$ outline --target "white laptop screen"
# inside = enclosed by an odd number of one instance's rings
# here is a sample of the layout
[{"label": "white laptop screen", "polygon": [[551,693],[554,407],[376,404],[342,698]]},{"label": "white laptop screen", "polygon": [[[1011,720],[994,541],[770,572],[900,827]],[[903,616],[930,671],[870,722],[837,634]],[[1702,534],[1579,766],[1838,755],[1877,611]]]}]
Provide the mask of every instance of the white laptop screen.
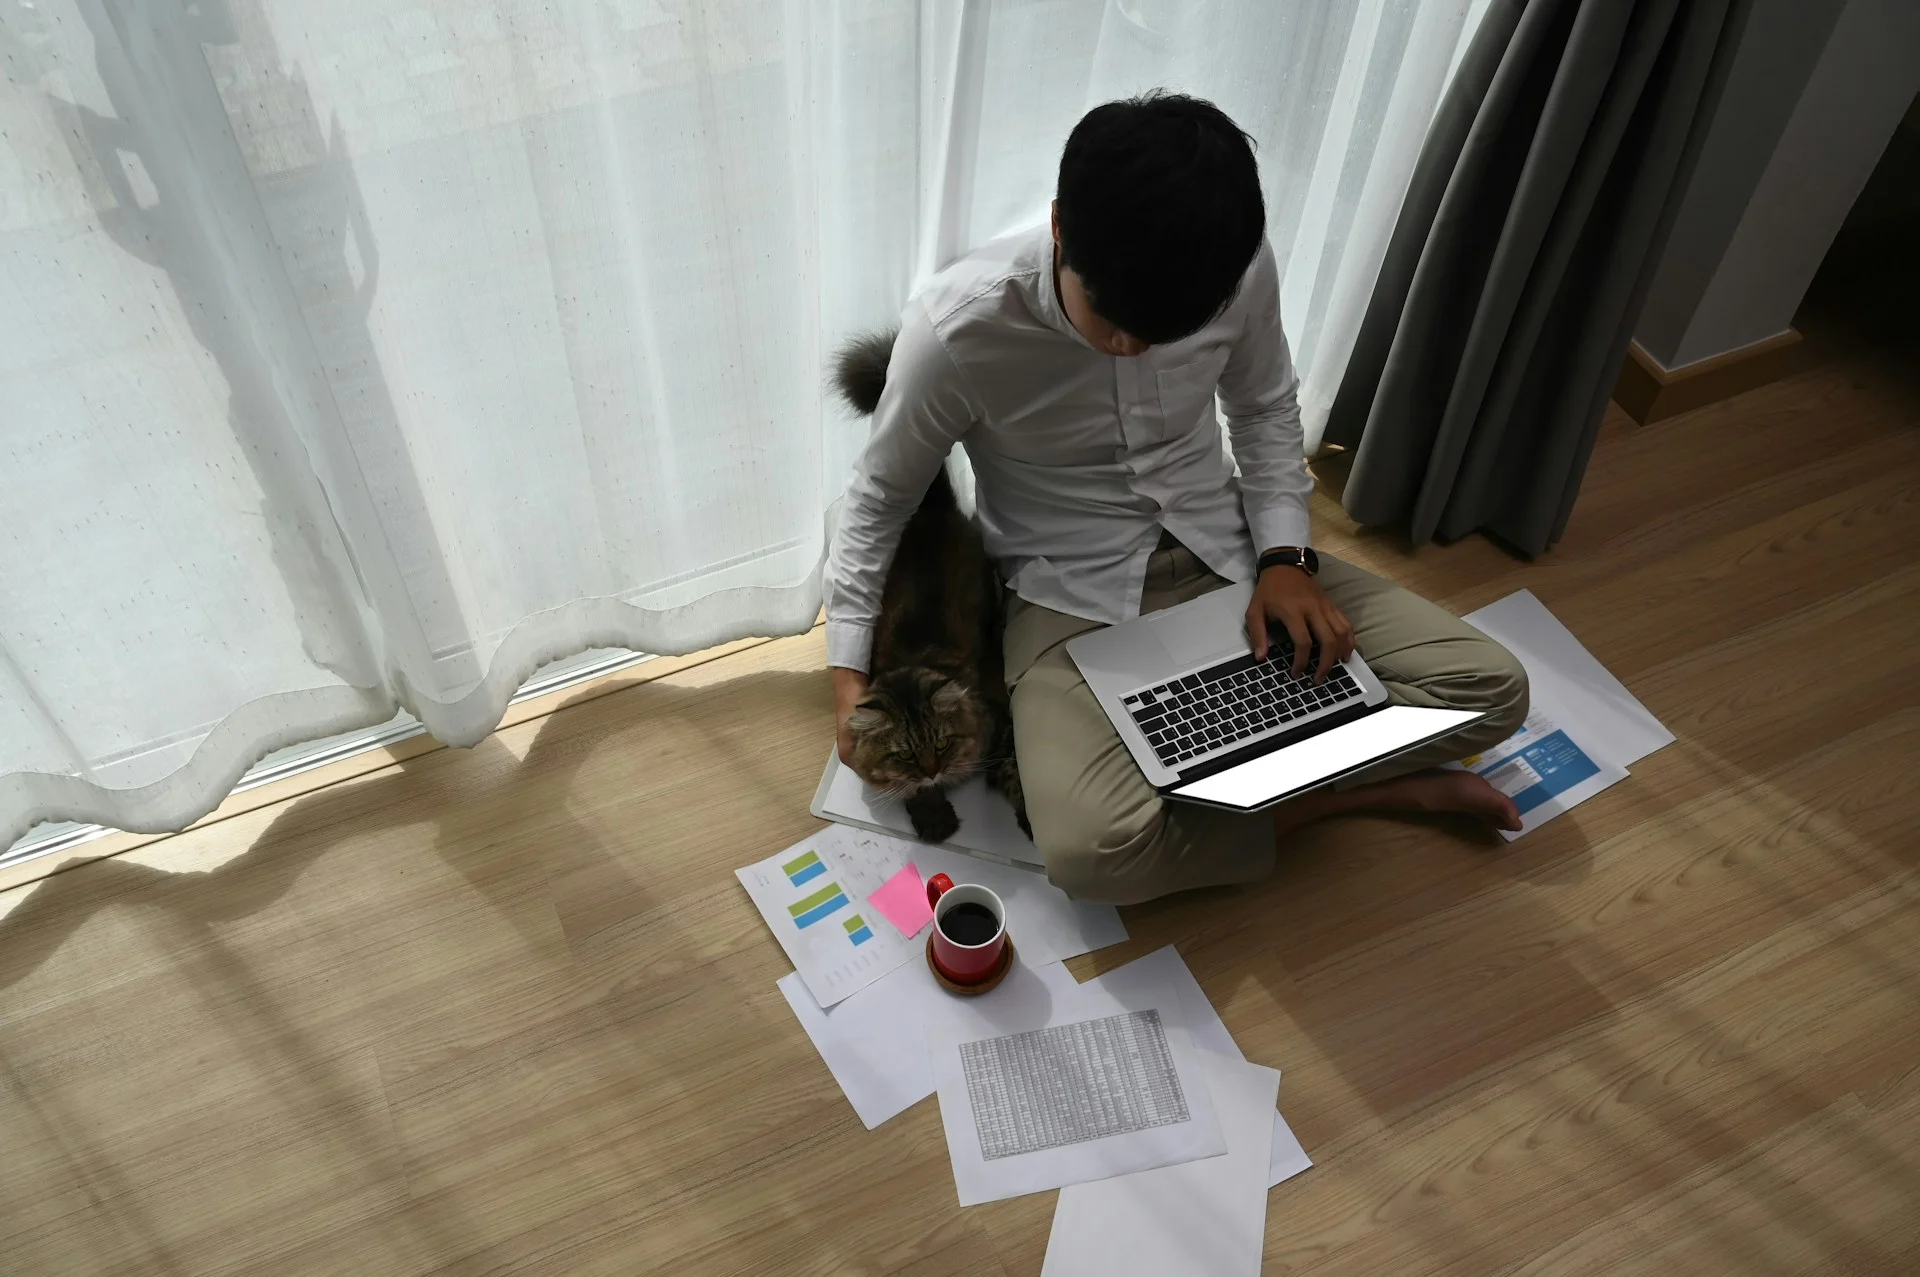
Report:
[{"label": "white laptop screen", "polygon": [[1170,791],[1173,796],[1252,810],[1376,760],[1386,758],[1455,730],[1483,716],[1478,712],[1398,706],[1390,707]]}]

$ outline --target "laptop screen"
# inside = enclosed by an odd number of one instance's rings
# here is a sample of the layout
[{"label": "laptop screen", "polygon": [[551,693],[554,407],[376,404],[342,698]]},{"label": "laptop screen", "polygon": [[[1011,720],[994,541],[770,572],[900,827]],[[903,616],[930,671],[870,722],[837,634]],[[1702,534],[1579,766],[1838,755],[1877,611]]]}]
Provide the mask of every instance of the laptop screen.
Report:
[{"label": "laptop screen", "polygon": [[1484,716],[1480,712],[1399,706],[1392,706],[1169,791],[1172,796],[1252,810],[1333,779],[1371,763],[1385,759],[1456,730]]}]

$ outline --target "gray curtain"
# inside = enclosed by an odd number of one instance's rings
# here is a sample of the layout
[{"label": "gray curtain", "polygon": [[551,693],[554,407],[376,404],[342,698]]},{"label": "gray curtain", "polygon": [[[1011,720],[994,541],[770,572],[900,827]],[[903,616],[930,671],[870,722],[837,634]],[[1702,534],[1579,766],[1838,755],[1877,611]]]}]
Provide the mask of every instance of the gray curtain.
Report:
[{"label": "gray curtain", "polygon": [[1639,309],[1746,21],[1750,0],[1493,0],[1429,133],[1330,418],[1325,440],[1355,451],[1343,503],[1361,524],[1406,524],[1415,544],[1484,530],[1526,554],[1541,553],[1562,536]]}]

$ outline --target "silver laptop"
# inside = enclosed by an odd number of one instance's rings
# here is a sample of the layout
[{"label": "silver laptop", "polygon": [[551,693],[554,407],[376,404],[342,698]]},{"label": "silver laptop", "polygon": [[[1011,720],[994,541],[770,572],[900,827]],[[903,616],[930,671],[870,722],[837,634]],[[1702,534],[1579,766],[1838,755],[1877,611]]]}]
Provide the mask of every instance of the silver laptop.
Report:
[{"label": "silver laptop", "polygon": [[1301,679],[1291,677],[1292,648],[1282,632],[1264,661],[1252,656],[1243,624],[1253,586],[1243,583],[1217,590],[1190,602],[1073,638],[1067,650],[1149,782],[1168,798],[1245,811],[1260,810],[1450,734],[1483,717],[1479,712],[1389,705],[1389,694],[1358,653],[1333,667],[1325,683],[1315,684],[1312,661]]}]

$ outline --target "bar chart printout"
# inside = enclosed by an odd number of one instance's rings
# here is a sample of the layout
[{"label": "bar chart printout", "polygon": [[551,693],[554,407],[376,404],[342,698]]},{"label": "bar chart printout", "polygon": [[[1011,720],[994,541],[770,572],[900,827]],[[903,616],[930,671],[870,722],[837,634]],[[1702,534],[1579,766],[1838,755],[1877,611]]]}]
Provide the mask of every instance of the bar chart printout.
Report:
[{"label": "bar chart printout", "polygon": [[821,860],[817,852],[810,850],[784,863],[781,867],[793,886],[801,886],[826,873],[826,866]]},{"label": "bar chart printout", "polygon": [[737,876],[818,1004],[826,1009],[898,967],[921,949],[891,927],[870,926],[866,898],[907,865],[909,845],[895,838],[835,824],[764,861],[738,869]]}]

